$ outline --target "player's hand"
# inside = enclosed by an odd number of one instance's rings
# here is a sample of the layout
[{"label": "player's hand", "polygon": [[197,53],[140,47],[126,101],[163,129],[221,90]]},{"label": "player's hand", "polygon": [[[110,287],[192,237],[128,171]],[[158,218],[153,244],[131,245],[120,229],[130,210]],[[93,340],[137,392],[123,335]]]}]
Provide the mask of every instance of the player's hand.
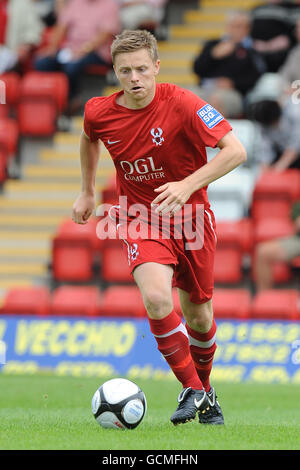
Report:
[{"label": "player's hand", "polygon": [[79,196],[77,198],[73,206],[72,211],[72,219],[75,223],[80,224],[86,224],[94,209],[95,205],[95,199],[93,194],[89,194],[82,192],[81,192]]},{"label": "player's hand", "polygon": [[184,180],[180,180],[182,181],[170,182],[165,184],[159,187],[154,189],[154,191],[160,193],[151,203],[152,206],[158,205],[155,210],[155,212],[161,215],[167,214],[169,213],[171,217],[180,210],[190,197],[192,193],[190,185]]}]

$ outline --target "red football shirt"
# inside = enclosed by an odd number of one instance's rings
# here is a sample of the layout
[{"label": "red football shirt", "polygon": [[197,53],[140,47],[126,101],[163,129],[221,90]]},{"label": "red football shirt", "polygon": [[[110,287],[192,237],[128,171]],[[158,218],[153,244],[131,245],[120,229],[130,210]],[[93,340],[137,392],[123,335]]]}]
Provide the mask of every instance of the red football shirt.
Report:
[{"label": "red football shirt", "polygon": [[[101,140],[108,150],[114,162],[117,176],[117,184],[119,195],[126,195],[128,206],[137,203],[144,204],[150,209],[150,205],[157,195],[154,189],[168,182],[181,180],[197,170],[207,162],[206,147],[216,147],[217,143],[231,130],[231,126],[217,110],[191,92],[172,84],[165,83],[156,85],[156,95],[149,105],[141,109],[129,109],[118,104],[116,99],[123,91],[113,94],[108,97],[95,97],[86,102],[84,120],[84,129],[91,141]],[[205,208],[209,207],[206,188],[202,188],[194,193],[186,203],[204,204]]]}]

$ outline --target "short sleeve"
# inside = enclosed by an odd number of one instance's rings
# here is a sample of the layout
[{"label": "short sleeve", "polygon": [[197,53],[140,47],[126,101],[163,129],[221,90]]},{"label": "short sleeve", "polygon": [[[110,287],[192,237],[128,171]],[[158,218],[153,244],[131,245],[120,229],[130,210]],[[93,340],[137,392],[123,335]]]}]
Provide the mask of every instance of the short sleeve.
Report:
[{"label": "short sleeve", "polygon": [[85,104],[84,117],[83,127],[84,131],[88,137],[89,137],[91,142],[97,141],[99,138],[96,134],[94,130],[95,121],[95,117],[93,111],[93,110],[95,106],[95,102],[96,98],[92,98]]},{"label": "short sleeve", "polygon": [[207,147],[215,148],[220,140],[232,129],[232,127],[220,112],[211,105],[193,93],[185,90],[182,95],[182,101],[181,99],[183,123],[187,136],[197,144]]}]

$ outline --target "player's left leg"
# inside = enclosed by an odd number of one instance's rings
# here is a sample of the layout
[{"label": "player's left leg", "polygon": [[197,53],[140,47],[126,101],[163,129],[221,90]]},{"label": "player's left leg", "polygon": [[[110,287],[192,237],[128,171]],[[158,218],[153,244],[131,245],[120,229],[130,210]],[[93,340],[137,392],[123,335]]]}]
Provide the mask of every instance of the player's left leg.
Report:
[{"label": "player's left leg", "polygon": [[207,424],[224,424],[224,418],[219,403],[217,402],[214,388],[210,385],[210,375],[212,368],[213,360],[216,348],[216,324],[213,315],[212,301],[210,300],[202,304],[198,304],[191,302],[189,294],[182,289],[178,289],[179,293],[182,311],[186,321],[186,328],[188,333],[191,353],[198,375],[206,391],[209,400],[210,408],[203,413],[199,413],[199,422]]}]

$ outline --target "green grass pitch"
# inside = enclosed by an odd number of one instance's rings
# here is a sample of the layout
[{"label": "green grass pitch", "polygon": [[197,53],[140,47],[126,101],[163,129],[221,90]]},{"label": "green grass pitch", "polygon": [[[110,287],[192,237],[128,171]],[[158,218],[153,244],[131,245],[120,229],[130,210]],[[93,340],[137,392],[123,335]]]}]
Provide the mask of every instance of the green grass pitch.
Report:
[{"label": "green grass pitch", "polygon": [[0,449],[9,450],[47,450],[79,450],[84,449],[99,450],[267,450],[300,449],[300,423],[299,386],[295,385],[231,384],[217,383],[216,388],[225,416],[226,426],[207,426],[198,424],[198,420],[175,427],[170,423],[169,418],[177,405],[177,395],[181,389],[178,382],[141,380],[136,381],[145,392],[148,403],[148,412],[140,426],[133,430],[120,430],[102,429],[97,423],[91,413],[91,399],[95,391],[106,379],[62,377],[48,375],[16,376],[0,374]]}]

